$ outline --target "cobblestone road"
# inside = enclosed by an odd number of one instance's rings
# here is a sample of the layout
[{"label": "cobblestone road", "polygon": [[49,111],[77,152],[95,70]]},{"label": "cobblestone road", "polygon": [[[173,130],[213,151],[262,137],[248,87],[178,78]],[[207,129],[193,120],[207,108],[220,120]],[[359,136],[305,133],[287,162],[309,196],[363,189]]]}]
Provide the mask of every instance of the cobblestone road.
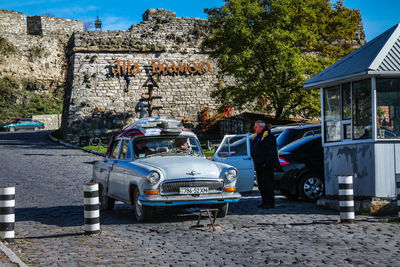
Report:
[{"label": "cobblestone road", "polygon": [[390,218],[358,216],[356,224],[338,224],[339,215],[335,212],[320,209],[313,203],[290,201],[281,196],[277,196],[277,207],[270,210],[262,210],[255,207],[261,201],[257,190],[245,195],[240,202],[230,206],[227,218],[216,220],[221,228],[214,232],[190,229],[197,221],[197,215],[188,212],[182,213],[160,212],[152,223],[135,223],[130,207],[119,202],[113,211],[101,213],[102,232],[98,236],[84,236],[83,229],[82,184],[91,177],[91,162],[100,158],[81,151],[63,147],[46,139],[46,132],[33,132],[0,133],[0,185],[16,185],[16,238],[14,244],[8,245],[26,264],[33,266],[246,266],[286,265],[291,264],[313,266],[329,265],[352,266],[398,266],[400,254],[400,225],[396,222],[390,222]]}]

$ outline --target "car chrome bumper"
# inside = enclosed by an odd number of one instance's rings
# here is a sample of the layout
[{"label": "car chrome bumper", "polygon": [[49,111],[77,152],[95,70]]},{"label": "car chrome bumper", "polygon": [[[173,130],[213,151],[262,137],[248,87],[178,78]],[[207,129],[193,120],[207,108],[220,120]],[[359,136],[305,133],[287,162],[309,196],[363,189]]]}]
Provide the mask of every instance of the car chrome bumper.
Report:
[{"label": "car chrome bumper", "polygon": [[156,195],[142,196],[144,195],[139,196],[139,200],[141,201],[142,205],[151,206],[166,206],[189,205],[212,204],[234,203],[239,201],[241,196],[237,191],[233,193],[224,193],[204,195],[195,196],[189,195],[184,195],[164,196]]}]

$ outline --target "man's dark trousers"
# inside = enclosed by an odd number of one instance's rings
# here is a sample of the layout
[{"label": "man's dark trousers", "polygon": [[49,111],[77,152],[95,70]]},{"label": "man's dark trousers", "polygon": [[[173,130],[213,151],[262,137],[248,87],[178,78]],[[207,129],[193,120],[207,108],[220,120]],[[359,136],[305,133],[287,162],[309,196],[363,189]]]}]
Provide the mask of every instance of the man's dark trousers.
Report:
[{"label": "man's dark trousers", "polygon": [[266,164],[256,164],[255,166],[257,177],[258,187],[261,195],[262,201],[262,205],[265,206],[270,207],[274,207],[275,205],[274,194],[274,169],[270,167],[266,166]]}]

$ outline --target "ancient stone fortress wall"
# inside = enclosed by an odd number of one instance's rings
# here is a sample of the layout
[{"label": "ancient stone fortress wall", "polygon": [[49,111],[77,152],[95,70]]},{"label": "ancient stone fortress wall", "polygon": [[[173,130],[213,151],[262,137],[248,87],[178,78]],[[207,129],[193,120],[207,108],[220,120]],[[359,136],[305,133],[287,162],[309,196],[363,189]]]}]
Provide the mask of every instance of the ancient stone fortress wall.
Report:
[{"label": "ancient stone fortress wall", "polygon": [[[10,76],[25,83],[32,83],[33,87],[32,90],[38,90],[44,92],[50,89],[64,84],[66,79],[66,64],[65,49],[73,31],[83,31],[83,26],[81,21],[48,17],[26,17],[23,13],[12,11],[0,10],[0,37],[4,38],[17,49],[1,58],[0,65],[0,78],[4,76]],[[41,28],[37,28],[38,25],[30,21],[30,18],[41,22]],[[35,35],[32,35],[32,28],[36,29]],[[42,34],[36,35],[39,31]]]},{"label": "ancient stone fortress wall", "polygon": [[26,18],[25,14],[20,12],[11,11],[5,10],[0,10],[0,33],[7,33],[22,34],[27,34]]},{"label": "ancient stone fortress wall", "polygon": [[[154,106],[162,107],[152,115],[189,119],[194,125],[198,118],[199,112],[207,106],[211,111],[216,109],[217,105],[210,95],[212,90],[216,88],[218,81],[217,71],[215,62],[199,49],[204,32],[206,21],[198,18],[180,18],[170,11],[161,9],[149,9],[143,16],[143,22],[132,26],[129,31],[116,31],[75,33],[71,40],[66,97],[64,104],[62,127],[64,138],[68,141],[77,143],[83,139],[95,136],[102,136],[118,129],[125,123],[139,116],[134,110],[142,95],[148,93],[148,88],[143,86],[151,72],[158,86],[154,91],[154,95],[162,97],[153,101]],[[126,93],[126,86],[125,73],[130,79],[129,91]]]},{"label": "ancient stone fortress wall", "polygon": [[76,31],[83,31],[83,25],[82,21],[76,20],[58,18],[46,16],[27,16],[27,30],[28,34],[35,35],[47,35],[56,33],[60,34],[64,33],[69,35]]}]

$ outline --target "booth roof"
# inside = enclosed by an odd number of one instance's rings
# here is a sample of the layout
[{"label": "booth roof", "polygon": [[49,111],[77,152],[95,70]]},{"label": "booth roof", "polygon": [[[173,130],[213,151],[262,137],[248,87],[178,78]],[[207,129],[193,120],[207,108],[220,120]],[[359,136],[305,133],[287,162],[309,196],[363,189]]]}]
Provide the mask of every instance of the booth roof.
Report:
[{"label": "booth roof", "polygon": [[320,88],[327,84],[341,80],[344,80],[372,74],[381,74],[397,72],[400,78],[400,24],[397,24],[369,42],[324,70],[305,82],[304,87],[309,89]]}]

